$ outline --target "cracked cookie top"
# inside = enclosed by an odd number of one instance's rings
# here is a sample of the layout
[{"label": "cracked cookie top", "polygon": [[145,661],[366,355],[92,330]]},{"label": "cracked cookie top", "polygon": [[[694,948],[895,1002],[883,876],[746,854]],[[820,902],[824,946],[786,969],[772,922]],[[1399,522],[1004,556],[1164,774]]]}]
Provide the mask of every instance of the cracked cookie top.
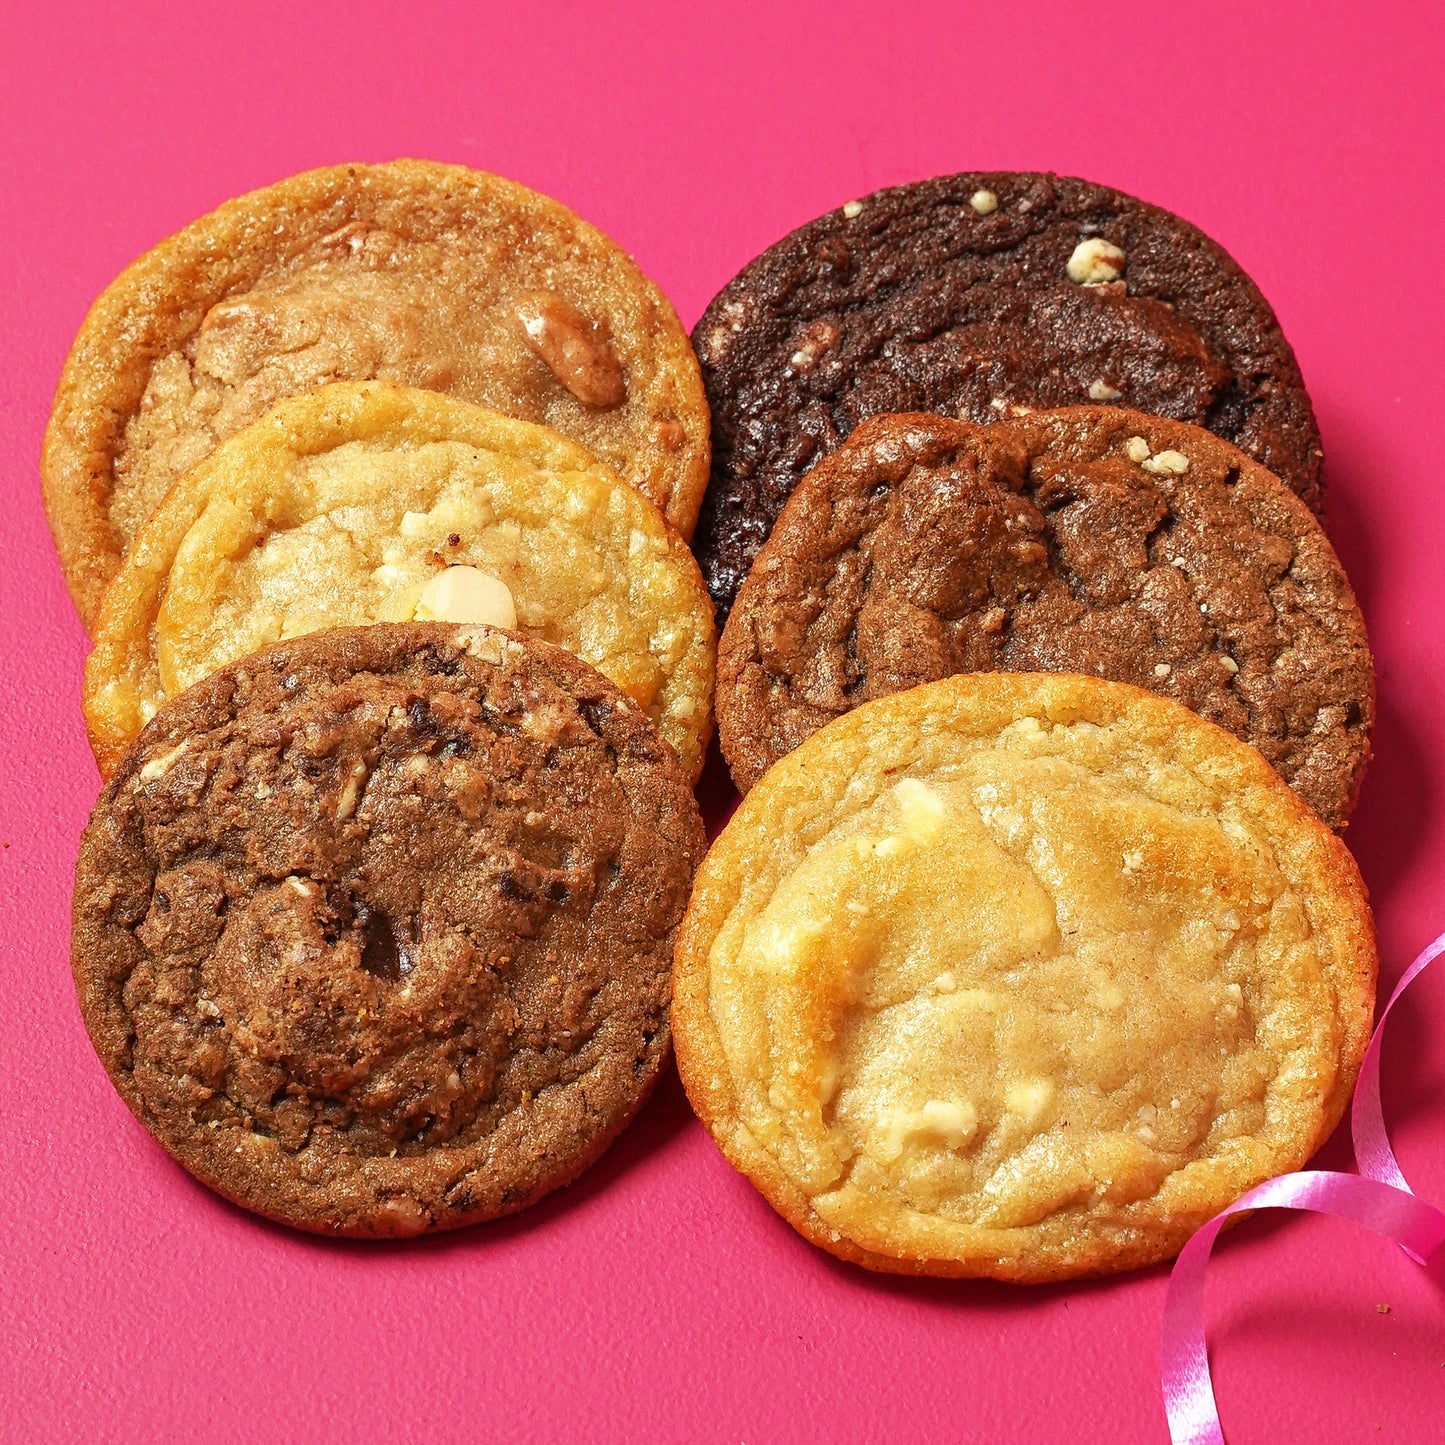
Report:
[{"label": "cracked cookie top", "polygon": [[495,628],[388,624],[318,633],[244,659],[168,703],[144,731],[99,799],[82,841],[74,896],[73,969],[84,1019],[98,1053],[130,1109],[190,1172],[235,1202],[303,1229],[357,1236],[404,1236],[510,1213],[574,1177],[603,1150],[644,1099],[668,1053],[671,949],[705,837],[685,775],[644,715],[598,673],[560,650]]},{"label": "cracked cookie top", "polygon": [[1106,402],[1204,426],[1270,468],[1315,509],[1321,504],[1322,451],[1314,414],[1295,356],[1261,291],[1219,244],[1176,215],[1107,187],[1046,173],[994,173],[949,175],[877,192],[807,223],[752,260],[711,302],[693,332],[713,417],[712,473],[693,542],[709,589],[724,614],[787,497],[804,473],[870,415],[926,411],[986,424],[1010,403],[1046,407]]},{"label": "cracked cookie top", "polygon": [[748,794],[701,867],[677,948],[672,1024],[680,1071],[690,1098],[727,1156],[806,1237],[838,1255],[881,1270],[1040,1281],[1141,1266],[1173,1255],[1197,1228],[1256,1183],[1302,1165],[1342,1117],[1370,1030],[1376,964],[1373,927],[1359,874],[1348,852],[1252,749],[1173,702],[1127,686],[1071,675],[990,673],[954,677],[866,704],[807,739]]},{"label": "cracked cookie top", "polygon": [[691,532],[708,472],[708,414],[695,357],[671,305],[616,244],[557,202],[503,178],[453,165],[407,160],[381,165],[345,165],[310,171],[227,203],[169,238],[128,268],[93,305],[67,359],[45,441],[41,468],[47,511],[76,608],[89,626],[106,582],[169,486],[213,449],[281,399],[332,381],[377,379],[449,393],[571,435],[651,498],[685,537]]},{"label": "cracked cookie top", "polygon": [[1374,711],[1373,669],[1364,624],[1346,576],[1318,522],[1278,479],[1208,431],[1121,409],[1084,407],[1016,414],[988,428],[922,414],[872,418],[810,472],[792,495],[738,597],[719,646],[717,703],[720,741],[736,782],[745,791],[777,759],[831,719],[864,701],[955,673],[992,670],[1075,672],[1133,684],[1175,698],[1255,747],[1333,828],[1344,827],[1369,758]]},{"label": "cracked cookie top", "polygon": [[710,735],[715,636],[711,608],[693,557],[654,505],[576,443],[554,432],[433,392],[378,383],[339,383],[285,401],[221,446],[171,489],[110,584],[95,624],[96,645],[87,663],[84,703],[91,743],[105,774],[162,701],[228,662],[270,643],[327,627],[414,619],[511,625],[573,652],[603,672],[650,717],[696,779]]}]

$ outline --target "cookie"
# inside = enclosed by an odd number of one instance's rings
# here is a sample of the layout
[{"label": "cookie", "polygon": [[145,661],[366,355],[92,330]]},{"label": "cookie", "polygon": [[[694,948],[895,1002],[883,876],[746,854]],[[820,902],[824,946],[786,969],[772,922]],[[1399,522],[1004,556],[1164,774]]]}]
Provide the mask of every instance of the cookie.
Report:
[{"label": "cookie", "polygon": [[587,1167],[633,1115],[667,1059],[671,948],[705,836],[685,774],[644,716],[596,671],[555,647],[495,629],[415,624],[334,630],[279,645],[225,669],[166,705],[137,741],[100,797],[82,840],[75,887],[72,962],[86,1029],[117,1090],[147,1129],[193,1175],[237,1204],[305,1230],[361,1237],[406,1236],[485,1220],[523,1207]]},{"label": "cookie", "polygon": [[1343,570],[1315,517],[1273,476],[1233,447],[1200,428],[1113,408],[1072,408],[1021,415],[987,428],[927,415],[873,417],[811,471],[794,491],[737,598],[720,643],[717,705],[721,746],[739,788],[745,792],[783,753],[856,704],[962,671],[1073,671],[1128,682],[1174,698],[1253,745],[1333,828],[1344,827],[1369,758],[1374,711],[1373,668],[1363,620]]},{"label": "cookie", "polygon": [[799,228],[751,262],[710,304],[693,333],[713,416],[713,465],[694,544],[709,588],[724,614],[788,495],[804,473],[867,416],[924,410],[987,424],[1010,402],[1046,407],[1107,402],[1205,426],[1279,475],[1316,510],[1322,498],[1320,437],[1295,357],[1261,292],[1219,245],[1176,216],[1104,186],[1037,173],[970,173],[884,190]]},{"label": "cookie", "polygon": [[961,675],[869,703],[830,724],[776,765],[745,799],[701,866],[676,948],[673,1037],[686,1093],[726,1156],[807,1239],[869,1269],[1038,1282],[1136,1268],[1173,1256],[1199,1226],[1262,1180],[1302,1166],[1343,1116],[1370,1032],[1377,961],[1366,893],[1350,853],[1253,750],[1176,703],[1130,687],[1069,674]]},{"label": "cookie", "polygon": [[436,393],[375,383],[341,383],[287,400],[220,446],[174,487],[138,538],[104,597],[86,670],[85,708],[92,744],[103,773],[109,772],[159,704],[218,668],[267,644],[331,626],[420,619],[512,625],[573,652],[599,669],[650,717],[696,779],[710,738],[715,644],[712,610],[694,560],[655,506],[577,444],[554,432]]},{"label": "cookie", "polygon": [[44,445],[42,471],[46,507],[72,596],[88,625],[120,560],[169,486],[221,442],[255,420],[276,401],[330,381],[378,379],[446,392],[558,430],[576,439],[650,497],[684,535],[690,534],[708,471],[708,415],[694,356],[670,304],[617,245],[560,204],[510,181],[450,164],[401,161],[314,170],[232,201],[173,236],[133,264],[94,304],[66,361]]}]

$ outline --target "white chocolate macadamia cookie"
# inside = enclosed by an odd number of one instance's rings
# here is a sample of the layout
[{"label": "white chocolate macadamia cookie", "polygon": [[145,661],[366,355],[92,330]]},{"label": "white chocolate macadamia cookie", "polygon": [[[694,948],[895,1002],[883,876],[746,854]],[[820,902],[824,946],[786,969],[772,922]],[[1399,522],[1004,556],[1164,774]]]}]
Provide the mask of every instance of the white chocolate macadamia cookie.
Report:
[{"label": "white chocolate macadamia cookie", "polygon": [[1262,1180],[1304,1164],[1343,1115],[1372,1022],[1376,956],[1366,895],[1350,853],[1249,747],[1173,702],[1131,687],[1073,675],[971,673],[867,703],[826,726],[775,765],[749,793],[700,869],[675,959],[673,1024],[680,1071],[690,1099],[728,1158],[804,1236],[835,1254],[878,1270],[1043,1281],[1138,1267],[1172,1256],[1201,1224]]},{"label": "white chocolate macadamia cookie", "polygon": [[86,671],[85,711],[93,749],[106,775],[162,702],[234,660],[274,642],[335,626],[420,620],[510,626],[562,647],[596,667],[647,714],[696,779],[710,734],[715,641],[711,604],[690,553],[654,504],[575,443],[557,433],[436,393],[375,383],[341,383],[286,401],[212,453],[169,492],[105,594]]}]

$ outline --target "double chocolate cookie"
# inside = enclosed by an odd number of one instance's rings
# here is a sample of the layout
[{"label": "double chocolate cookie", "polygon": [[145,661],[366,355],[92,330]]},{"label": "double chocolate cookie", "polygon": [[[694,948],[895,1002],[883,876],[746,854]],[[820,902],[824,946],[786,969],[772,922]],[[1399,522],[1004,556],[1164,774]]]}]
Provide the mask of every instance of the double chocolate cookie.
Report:
[{"label": "double chocolate cookie", "polygon": [[137,740],[100,798],[82,841],[74,896],[73,969],[86,1026],[112,1080],[135,1115],[189,1171],[234,1202],[306,1230],[354,1236],[407,1236],[516,1211],[586,1168],[637,1110],[667,1056],[672,944],[706,842],[684,769],[640,711],[598,673],[559,649],[494,628],[385,624],[313,634],[234,663],[164,706]]},{"label": "double chocolate cookie", "polygon": [[805,471],[870,415],[927,410],[983,424],[1012,402],[1044,407],[1109,402],[1206,427],[1275,472],[1316,511],[1322,499],[1319,433],[1294,355],[1260,290],[1220,246],[1184,220],[1110,188],[1042,173],[971,173],[881,191],[800,227],[754,260],[713,299],[693,333],[713,418],[712,476],[693,541],[709,589],[724,614],[788,495]]},{"label": "double chocolate cookie", "polygon": [[737,599],[720,643],[717,701],[720,743],[739,788],[746,792],[770,765],[830,720],[860,703],[958,672],[1065,671],[1127,682],[1174,698],[1253,745],[1333,828],[1345,825],[1369,756],[1374,707],[1372,664],[1362,617],[1343,570],[1318,522],[1279,479],[1203,429],[1114,408],[1088,407],[1020,415],[986,428],[929,415],[874,417],[812,470],[793,493]]}]

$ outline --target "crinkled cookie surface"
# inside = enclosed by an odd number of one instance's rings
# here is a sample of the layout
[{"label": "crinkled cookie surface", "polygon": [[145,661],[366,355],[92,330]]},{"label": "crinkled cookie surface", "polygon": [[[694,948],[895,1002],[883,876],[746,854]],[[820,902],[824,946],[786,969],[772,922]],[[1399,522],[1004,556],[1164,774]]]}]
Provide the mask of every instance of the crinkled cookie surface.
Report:
[{"label": "crinkled cookie surface", "polygon": [[633,1115],[666,1061],[672,946],[705,837],[687,777],[644,716],[597,672],[555,647],[493,628],[386,624],[312,634],[242,660],[167,703],[136,743],[99,799],[80,845],[71,958],[82,1012],[95,1048],[125,1102],[170,1153],[202,1181],[243,1206],[307,1230],[356,1236],[403,1236],[475,1222],[519,1209],[586,1168]]},{"label": "crinkled cookie surface", "polygon": [[1368,762],[1375,708],[1372,660],[1363,619],[1343,569],[1318,521],[1272,474],[1203,429],[1118,408],[1082,407],[1011,415],[986,428],[928,414],[873,417],[811,471],[794,491],[737,598],[719,648],[718,716],[721,745],[739,787],[746,791],[770,764],[832,718],[869,699],[960,671],[1073,671],[1133,684],[1174,698],[1256,747],[1334,829],[1344,828]]}]

